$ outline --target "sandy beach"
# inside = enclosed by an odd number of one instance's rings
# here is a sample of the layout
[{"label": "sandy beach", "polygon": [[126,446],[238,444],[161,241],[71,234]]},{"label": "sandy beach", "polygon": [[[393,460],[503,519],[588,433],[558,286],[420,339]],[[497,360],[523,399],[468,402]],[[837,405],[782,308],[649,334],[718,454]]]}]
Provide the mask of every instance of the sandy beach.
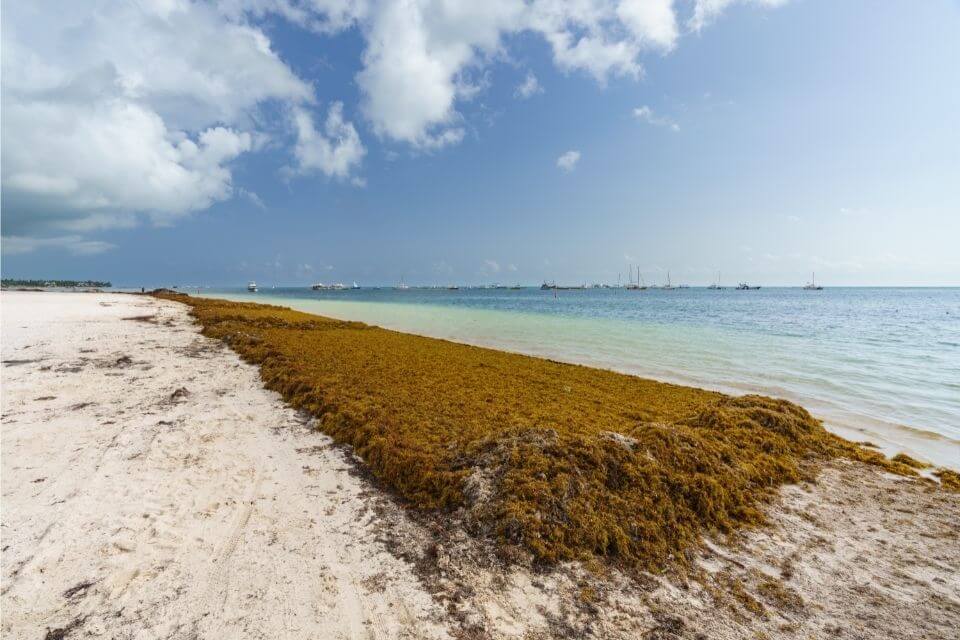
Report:
[{"label": "sandy beach", "polygon": [[263,386],[257,370],[219,342],[201,335],[183,304],[134,295],[8,292],[2,293],[2,633],[8,638],[553,638],[949,638],[960,626],[960,496],[847,459],[825,463],[816,483],[788,484],[768,511],[768,524],[728,537],[707,539],[686,575],[625,574],[612,567],[567,562],[546,571],[526,564],[504,565],[485,541],[465,534],[460,514],[436,515],[412,512],[367,476],[363,464]]},{"label": "sandy beach", "polygon": [[47,293],[3,293],[3,637],[38,638],[48,629],[77,629],[74,635],[128,638],[247,637],[279,638],[446,637],[441,611],[404,563],[389,554],[377,537],[369,488],[351,472],[351,463],[322,436],[259,384],[255,371],[222,346],[199,336],[180,305],[127,295]]}]

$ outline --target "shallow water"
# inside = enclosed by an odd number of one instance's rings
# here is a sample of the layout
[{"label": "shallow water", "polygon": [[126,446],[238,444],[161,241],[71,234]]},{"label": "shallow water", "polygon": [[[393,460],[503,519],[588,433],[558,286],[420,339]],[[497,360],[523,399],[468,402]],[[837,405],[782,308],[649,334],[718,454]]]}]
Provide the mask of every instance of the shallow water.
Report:
[{"label": "shallow water", "polygon": [[237,289],[203,290],[203,295],[278,304],[337,318],[358,320],[392,329],[541,356],[732,393],[758,392],[797,401],[823,420],[828,428],[851,439],[872,441],[889,453],[903,451],[938,464],[960,467],[960,288],[829,288],[819,292],[783,287],[752,291],[692,289],[631,291],[618,288],[557,291],[468,289],[455,290],[373,289],[316,292],[301,288],[275,288],[252,294]]}]

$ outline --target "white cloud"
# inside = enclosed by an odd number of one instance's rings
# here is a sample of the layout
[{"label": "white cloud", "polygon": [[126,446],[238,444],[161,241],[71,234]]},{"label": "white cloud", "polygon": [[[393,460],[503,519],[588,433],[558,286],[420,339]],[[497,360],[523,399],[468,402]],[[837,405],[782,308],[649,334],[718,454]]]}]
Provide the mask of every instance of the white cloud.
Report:
[{"label": "white cloud", "polygon": [[575,168],[579,161],[581,156],[580,152],[575,150],[570,150],[560,155],[556,162],[556,166],[565,172],[569,173]]},{"label": "white cloud", "polygon": [[501,268],[498,262],[494,260],[488,259],[484,261],[484,271],[495,273],[499,272]]},{"label": "white cloud", "polygon": [[517,86],[514,92],[514,97],[520,99],[528,99],[537,94],[543,93],[544,91],[537,78],[532,72],[529,71],[523,82]]},{"label": "white cloud", "polygon": [[425,0],[412,0],[405,2],[387,2],[379,4],[364,29],[368,45],[363,55],[364,68],[356,77],[364,96],[364,112],[379,135],[427,149],[435,149],[459,142],[463,137],[463,129],[457,126],[460,118],[454,106],[457,99],[471,99],[475,94],[474,85],[464,81],[467,70],[478,65],[482,57],[493,55],[499,50],[501,33],[509,30],[520,21],[524,5],[508,0],[493,0],[486,2],[454,2],[432,3]]},{"label": "white cloud", "polygon": [[[481,68],[502,53],[504,38],[526,32],[541,36],[551,47],[554,63],[564,71],[589,73],[602,85],[612,76],[639,78],[643,71],[639,56],[648,49],[666,53],[676,46],[679,34],[673,0],[580,0],[573,2],[534,0],[524,3],[507,0],[434,2],[427,0],[358,4],[355,19],[365,34],[368,45],[363,55],[363,69],[356,78],[364,96],[364,112],[378,135],[430,150],[458,142],[463,136],[457,104],[475,97],[477,85],[462,82],[464,75]],[[530,75],[517,91],[517,97],[529,97],[537,87],[536,78]],[[720,11],[706,7],[702,9],[712,16]]]},{"label": "white cloud", "polygon": [[157,113],[134,102],[118,99],[82,104],[68,104],[12,99],[5,102],[3,110],[3,191],[4,233],[15,233],[62,229],[83,230],[130,225],[136,221],[133,215],[146,214],[156,223],[165,224],[192,211],[203,209],[232,195],[232,178],[227,163],[251,148],[251,134],[222,127],[208,128],[192,136],[180,131],[170,131]]},{"label": "white cloud", "polygon": [[[232,162],[243,155],[285,141],[294,128],[293,172],[316,172],[356,185],[364,181],[355,175],[366,152],[356,128],[343,117],[343,106],[329,107],[322,127],[313,122],[314,89],[279,58],[258,21],[271,14],[314,31],[319,38],[355,27],[366,42],[356,80],[362,95],[359,110],[378,136],[430,152],[461,142],[469,125],[458,109],[481,94],[490,83],[489,64],[508,55],[505,42],[524,32],[543,39],[550,48],[554,64],[563,71],[589,74],[601,85],[616,76],[639,78],[642,74],[641,54],[671,51],[679,42],[678,16],[673,0],[486,0],[222,0],[216,3],[181,0],[92,0],[82,3],[9,3],[2,22],[2,177],[4,233],[20,237],[59,237],[99,228],[132,226],[145,217],[161,225],[242,193],[233,183]],[[735,1],[773,7],[786,0],[697,0],[687,26],[698,31]],[[529,97],[542,90],[531,73],[517,89],[517,97]],[[572,171],[578,157],[567,155],[559,167]]]},{"label": "white cloud", "polygon": [[257,193],[241,187],[236,189],[236,193],[248,200],[258,208],[262,210],[266,210],[267,206]]},{"label": "white cloud", "polygon": [[633,109],[633,116],[639,120],[655,126],[666,127],[673,131],[680,131],[679,125],[670,119],[662,116],[657,116],[649,106],[642,106]]},{"label": "white cloud", "polygon": [[[163,225],[240,193],[233,185],[231,161],[261,146],[271,133],[260,130],[264,105],[273,100],[301,106],[313,102],[312,88],[300,79],[275,55],[265,34],[249,24],[229,20],[210,5],[172,0],[143,1],[99,0],[94,2],[60,4],[54,11],[38,3],[19,3],[3,8],[2,41],[3,235],[19,237],[12,247],[63,246],[77,252],[97,251],[101,245],[65,241],[58,233],[133,226],[144,218]],[[335,174],[340,176],[340,154],[331,163]]]},{"label": "white cloud", "polygon": [[296,172],[303,174],[318,171],[328,176],[343,180],[349,178],[353,172],[361,163],[366,151],[354,126],[343,118],[343,105],[339,101],[330,105],[322,134],[316,130],[311,115],[305,110],[299,107],[294,110],[293,116],[297,133],[297,140],[294,151],[297,162]]},{"label": "white cloud", "polygon": [[730,6],[737,3],[746,4],[754,4],[762,7],[773,8],[784,4],[789,0],[696,0],[693,13],[689,21],[689,27],[694,31],[700,31],[720,16],[720,14]]},{"label": "white cloud", "polygon": [[640,41],[653,43],[666,51],[674,47],[678,38],[678,29],[672,0],[624,0],[617,6],[617,14],[620,19]]}]

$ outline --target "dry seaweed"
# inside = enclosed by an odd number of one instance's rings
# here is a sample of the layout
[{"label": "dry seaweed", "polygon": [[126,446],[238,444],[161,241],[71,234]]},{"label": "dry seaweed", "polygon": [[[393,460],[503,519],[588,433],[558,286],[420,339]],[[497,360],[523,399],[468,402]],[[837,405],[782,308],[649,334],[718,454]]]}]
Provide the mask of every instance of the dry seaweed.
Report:
[{"label": "dry seaweed", "polygon": [[914,469],[925,469],[930,467],[930,464],[917,460],[904,453],[899,453],[890,459],[894,462],[903,464]]},{"label": "dry seaweed", "polygon": [[941,468],[934,472],[934,474],[940,481],[942,487],[946,490],[957,493],[960,493],[960,473],[945,468]]},{"label": "dry seaweed", "polygon": [[464,509],[472,533],[523,546],[542,562],[599,557],[656,571],[671,562],[685,563],[685,553],[707,532],[727,532],[763,521],[762,506],[782,484],[812,479],[813,463],[840,456],[869,463],[901,475],[917,475],[911,466],[828,433],[806,410],[790,402],[754,395],[735,397],[611,372],[395,332],[358,323],[328,319],[276,306],[162,295],[189,304],[205,335],[223,340],[249,362],[259,365],[265,386],[280,393],[293,406],[317,416],[317,426],[340,443],[350,444],[378,479],[421,509]]}]

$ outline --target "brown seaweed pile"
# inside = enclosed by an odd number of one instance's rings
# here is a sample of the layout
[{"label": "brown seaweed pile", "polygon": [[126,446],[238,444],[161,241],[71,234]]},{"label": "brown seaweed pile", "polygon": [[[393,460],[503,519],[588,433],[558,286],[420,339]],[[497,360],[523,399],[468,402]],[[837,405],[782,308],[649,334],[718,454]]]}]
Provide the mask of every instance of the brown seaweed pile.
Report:
[{"label": "brown seaweed pile", "polygon": [[464,509],[472,533],[519,545],[543,562],[598,557],[653,571],[683,560],[705,532],[727,532],[763,521],[762,506],[781,484],[811,479],[816,462],[840,456],[875,464],[898,474],[917,475],[912,467],[828,433],[806,410],[790,402],[754,395],[737,397],[600,370],[390,331],[360,323],[338,321],[274,306],[164,295],[190,305],[205,334],[225,341],[246,360],[259,366],[266,386],[279,392],[289,403],[318,417],[319,428],[339,442],[351,445],[379,480],[421,509]]}]

